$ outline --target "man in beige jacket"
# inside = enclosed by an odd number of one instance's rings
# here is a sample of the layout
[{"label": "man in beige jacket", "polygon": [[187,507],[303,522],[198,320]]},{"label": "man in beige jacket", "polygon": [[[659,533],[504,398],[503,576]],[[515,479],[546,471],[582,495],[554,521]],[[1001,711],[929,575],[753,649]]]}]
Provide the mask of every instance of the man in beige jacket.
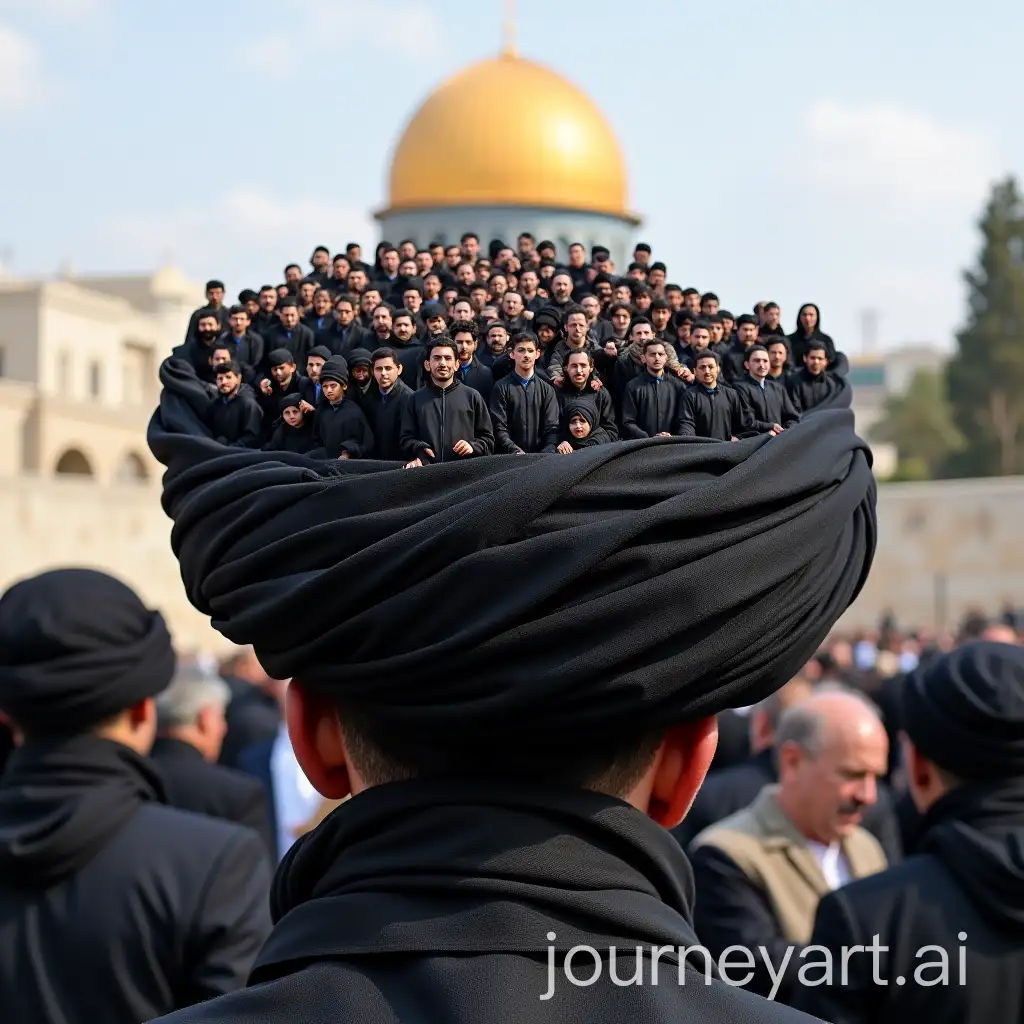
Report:
[{"label": "man in beige jacket", "polygon": [[778,731],[779,784],[765,786],[753,804],[701,832],[690,846],[697,893],[695,925],[699,940],[717,960],[729,946],[742,946],[751,956],[738,953],[732,963],[744,965],[737,975],[753,974],[745,988],[785,1001],[804,965],[815,961],[801,957],[802,947],[810,941],[818,901],[825,893],[886,868],[886,858],[877,840],[860,826],[861,812],[876,801],[876,781],[887,769],[888,739],[876,709],[859,693],[832,686],[821,688],[782,715]]}]

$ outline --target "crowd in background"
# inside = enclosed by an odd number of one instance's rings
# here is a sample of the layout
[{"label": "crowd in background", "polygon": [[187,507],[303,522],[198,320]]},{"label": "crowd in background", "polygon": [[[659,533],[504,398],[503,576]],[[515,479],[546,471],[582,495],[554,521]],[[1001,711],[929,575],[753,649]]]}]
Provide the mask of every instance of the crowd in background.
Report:
[{"label": "crowd in background", "polygon": [[625,272],[615,266],[607,249],[574,243],[562,254],[553,242],[521,233],[514,247],[494,239],[483,253],[478,236],[468,233],[456,244],[381,241],[370,264],[356,242],[332,257],[326,246],[314,250],[307,273],[297,263],[286,266],[282,283],[241,290],[236,305],[225,304],[225,285],[217,279],[207,282],[207,305],[194,311],[184,341],[172,355],[208,388],[207,424],[212,435],[227,445],[309,453],[322,458],[372,458],[418,464],[494,454],[562,453],[622,440],[668,435],[731,439],[759,434],[778,434],[817,408],[850,404],[847,359],[822,329],[820,309],[810,302],[797,311],[795,330],[786,334],[779,305],[766,299],[734,314],[715,293],[670,282],[665,264],[652,258],[650,246],[639,242]]}]

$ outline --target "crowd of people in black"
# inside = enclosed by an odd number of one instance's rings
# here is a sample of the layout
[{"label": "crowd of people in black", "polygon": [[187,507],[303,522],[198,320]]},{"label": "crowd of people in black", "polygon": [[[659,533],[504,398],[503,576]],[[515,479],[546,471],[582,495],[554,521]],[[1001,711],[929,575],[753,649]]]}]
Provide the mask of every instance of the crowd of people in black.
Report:
[{"label": "crowd of people in black", "polygon": [[814,303],[800,307],[794,332],[785,334],[778,303],[763,300],[738,315],[723,307],[716,293],[673,284],[645,242],[637,245],[624,275],[614,266],[607,249],[574,244],[561,254],[553,242],[521,233],[514,247],[494,239],[485,254],[476,235],[467,232],[457,245],[380,242],[371,264],[355,242],[333,257],[323,245],[313,251],[309,272],[292,263],[284,269],[284,283],[240,291],[237,305],[226,305],[223,281],[207,282],[207,305],[193,313],[184,342],[173,352],[210,388],[208,427],[226,445],[312,454],[315,458],[402,461],[409,467],[494,454],[561,453],[622,440],[675,435],[728,440],[760,433],[776,435],[816,408],[850,404],[847,359],[821,327],[821,313]]}]

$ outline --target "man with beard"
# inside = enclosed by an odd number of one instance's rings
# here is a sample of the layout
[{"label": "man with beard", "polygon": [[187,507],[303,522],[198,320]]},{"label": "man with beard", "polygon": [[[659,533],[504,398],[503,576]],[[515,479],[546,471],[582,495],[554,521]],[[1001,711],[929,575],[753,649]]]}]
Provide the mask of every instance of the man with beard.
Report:
[{"label": "man with beard", "polygon": [[419,385],[423,376],[422,365],[424,358],[424,346],[416,341],[415,317],[405,309],[393,315],[390,339],[381,341],[380,332],[376,332],[375,348],[390,347],[395,351],[402,366],[402,379],[410,389],[415,390]]},{"label": "man with beard", "polygon": [[789,367],[789,349],[785,337],[769,336],[765,344],[769,357],[769,376],[779,384],[788,389],[787,385],[791,371]]},{"label": "man with beard", "polygon": [[510,338],[510,330],[508,324],[501,320],[494,320],[487,325],[485,340],[486,344],[477,350],[477,359],[491,370],[496,361],[506,354]]},{"label": "man with beard", "polygon": [[222,281],[216,280],[209,280],[205,286],[206,305],[194,311],[190,318],[185,337],[186,342],[195,336],[200,318],[212,312],[218,321],[218,332],[222,331],[228,327],[228,312],[224,305],[225,287]]},{"label": "man with beard", "polygon": [[250,329],[250,318],[248,310],[242,305],[235,305],[229,311],[229,329],[220,336],[219,342],[231,344],[233,353],[233,358],[242,368],[244,382],[253,384],[264,366],[265,351],[263,338]]},{"label": "man with beard", "polygon": [[279,323],[277,312],[278,295],[277,290],[273,285],[263,285],[258,293],[257,300],[259,309],[252,319],[252,326],[256,333],[266,342],[268,335]]},{"label": "man with beard", "polygon": [[213,382],[215,375],[211,358],[215,349],[223,343],[220,321],[214,310],[200,310],[197,318],[195,332],[186,342],[174,348],[171,357],[186,361],[191,365],[200,379],[209,383]]},{"label": "man with beard", "polygon": [[697,893],[695,924],[698,935],[716,959],[731,945],[754,951],[763,946],[777,974],[775,979],[761,956],[750,966],[753,976],[745,988],[785,1001],[792,997],[801,965],[800,948],[810,943],[817,903],[823,894],[886,868],[886,858],[878,841],[860,825],[863,808],[875,804],[877,780],[887,771],[888,737],[876,709],[859,692],[825,686],[783,714],[778,729],[779,784],[766,786],[750,806],[701,832],[690,846]]},{"label": "man with beard", "polygon": [[571,402],[582,401],[592,404],[595,411],[595,420],[588,438],[591,444],[612,442],[619,439],[613,403],[608,390],[594,373],[594,359],[588,351],[577,351],[569,354],[565,366],[565,377],[560,387],[556,388],[560,411],[560,423],[564,433],[567,429],[566,409]]},{"label": "man with beard", "polygon": [[714,352],[706,350],[698,354],[695,363],[696,382],[687,389],[680,404],[679,433],[684,436],[693,436],[719,439],[724,441],[735,440],[739,434],[753,430],[752,419],[735,389],[718,383],[719,361]]},{"label": "man with beard", "polygon": [[335,322],[335,318],[332,314],[333,308],[333,302],[331,292],[325,287],[320,287],[314,293],[312,301],[312,308],[303,316],[302,321],[313,333],[315,345],[322,345],[327,344],[327,336],[330,332]]},{"label": "man with beard", "polygon": [[450,336],[456,345],[459,358],[457,372],[463,384],[479,392],[486,403],[489,401],[494,385],[494,381],[490,368],[482,364],[476,357],[478,334],[475,321],[456,321],[451,325]]},{"label": "man with beard", "polygon": [[747,348],[745,364],[746,376],[733,382],[733,387],[740,395],[752,424],[752,429],[776,435],[798,422],[800,417],[785,388],[770,377],[770,362],[767,349],[758,343]]},{"label": "man with beard", "polygon": [[553,383],[558,386],[564,377],[564,363],[570,353],[584,351],[593,355],[601,351],[591,340],[589,334],[589,325],[586,312],[581,306],[571,305],[564,312],[562,324],[563,337],[555,344],[548,366],[548,371]]},{"label": "man with beard", "polygon": [[901,1024],[908,1022],[1016,1024],[1024,1018],[1024,650],[1021,646],[974,640],[905,679],[902,689],[903,763],[911,796],[922,816],[918,852],[895,867],[822,897],[810,941],[839,957],[840,951],[879,948],[881,953],[862,952],[849,958],[849,972],[842,985],[797,988],[795,1005],[838,1024]]},{"label": "man with beard", "polygon": [[215,368],[215,381],[218,394],[211,399],[206,411],[207,424],[218,442],[231,447],[257,447],[261,444],[263,412],[251,388],[243,383],[241,369],[236,362],[218,364]]},{"label": "man with beard", "polygon": [[400,444],[407,470],[436,462],[440,463],[492,454],[494,450],[494,435],[487,407],[479,393],[461,383],[456,372],[458,356],[455,344],[449,337],[442,336],[428,340],[424,368],[429,376],[423,387],[416,391],[403,410]]},{"label": "man with beard", "polygon": [[734,340],[726,342],[722,347],[721,361],[723,379],[729,383],[742,379],[745,374],[745,363],[749,352],[758,339],[758,329],[756,319],[752,314],[742,314],[736,322],[736,336]]},{"label": "man with beard", "polygon": [[300,312],[298,302],[295,298],[289,297],[282,300],[279,305],[279,324],[263,338],[268,352],[286,347],[291,353],[296,366],[305,366],[309,351],[316,346],[313,333],[310,328],[300,322]]},{"label": "man with beard", "polygon": [[494,453],[522,455],[527,453],[554,452],[558,442],[559,408],[555,390],[550,384],[536,375],[535,368],[539,353],[536,340],[531,334],[523,333],[513,339],[514,370],[495,385],[490,398],[489,408],[495,441]]},{"label": "man with beard", "polygon": [[763,339],[774,337],[785,339],[785,332],[781,326],[781,312],[778,304],[771,301],[763,305],[760,313],[759,336]]},{"label": "man with beard", "polygon": [[823,342],[815,340],[808,343],[803,356],[804,365],[789,376],[786,386],[794,405],[799,412],[804,414],[821,405],[828,403],[840,389],[842,385],[827,369],[828,361],[827,349]]},{"label": "man with beard", "polygon": [[171,807],[161,774],[148,758],[157,732],[156,697],[165,691],[175,672],[175,654],[164,621],[121,582],[91,569],[62,569],[17,582],[0,599],[0,713],[15,726],[20,740],[0,782],[0,1018],[7,1024],[134,1024],[242,987],[271,926],[267,903],[270,871],[265,844],[255,832],[234,823]]}]

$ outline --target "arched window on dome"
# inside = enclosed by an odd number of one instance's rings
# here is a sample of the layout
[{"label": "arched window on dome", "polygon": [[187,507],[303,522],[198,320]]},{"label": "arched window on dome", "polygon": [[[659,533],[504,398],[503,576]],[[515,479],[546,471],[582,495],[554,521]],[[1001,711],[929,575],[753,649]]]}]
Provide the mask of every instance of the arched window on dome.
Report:
[{"label": "arched window on dome", "polygon": [[64,475],[86,477],[94,476],[93,468],[89,460],[82,451],[76,448],[69,448],[63,452],[56,462],[55,471],[56,475]]},{"label": "arched window on dome", "polygon": [[148,474],[145,464],[140,456],[134,452],[127,452],[121,461],[117,469],[116,480],[118,484],[132,485],[145,484],[148,480]]}]

